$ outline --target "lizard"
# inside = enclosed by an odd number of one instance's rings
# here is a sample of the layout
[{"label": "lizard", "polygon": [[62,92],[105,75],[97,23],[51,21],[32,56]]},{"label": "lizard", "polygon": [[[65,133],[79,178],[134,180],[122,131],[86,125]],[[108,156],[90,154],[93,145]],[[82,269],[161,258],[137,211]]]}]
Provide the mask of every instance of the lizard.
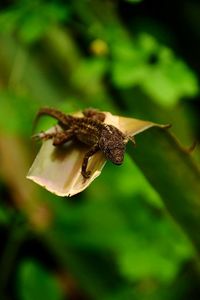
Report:
[{"label": "lizard", "polygon": [[89,150],[86,153],[83,159],[81,171],[82,176],[86,179],[91,176],[91,171],[87,170],[88,162],[90,157],[94,155],[99,150],[103,152],[107,160],[109,160],[113,163],[120,166],[123,162],[126,144],[130,138],[134,143],[134,138],[127,136],[114,126],[104,123],[105,118],[105,114],[101,112],[94,109],[87,109],[83,111],[83,117],[78,117],[66,114],[56,109],[44,107],[39,110],[36,116],[35,120],[35,124],[41,116],[49,116],[55,118],[62,130],[51,133],[45,133],[45,132],[34,135],[33,137],[37,139],[43,140],[52,139],[53,146],[58,146],[63,144],[75,138],[79,141],[88,146],[89,146]]}]

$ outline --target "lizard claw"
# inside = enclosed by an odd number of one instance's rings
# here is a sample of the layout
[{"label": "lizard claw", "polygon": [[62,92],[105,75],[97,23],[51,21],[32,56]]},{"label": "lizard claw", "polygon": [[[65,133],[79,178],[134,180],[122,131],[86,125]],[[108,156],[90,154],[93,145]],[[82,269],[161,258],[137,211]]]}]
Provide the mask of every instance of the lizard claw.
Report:
[{"label": "lizard claw", "polygon": [[33,135],[32,134],[31,139],[35,141],[39,141],[39,140],[43,139],[43,134],[42,133],[38,133]]},{"label": "lizard claw", "polygon": [[42,131],[42,132],[36,134],[31,137],[32,139],[36,141],[43,140],[47,140],[52,138],[52,134],[49,134]]},{"label": "lizard claw", "polygon": [[86,179],[90,178],[91,174],[91,171],[82,171],[81,173],[84,178]]}]

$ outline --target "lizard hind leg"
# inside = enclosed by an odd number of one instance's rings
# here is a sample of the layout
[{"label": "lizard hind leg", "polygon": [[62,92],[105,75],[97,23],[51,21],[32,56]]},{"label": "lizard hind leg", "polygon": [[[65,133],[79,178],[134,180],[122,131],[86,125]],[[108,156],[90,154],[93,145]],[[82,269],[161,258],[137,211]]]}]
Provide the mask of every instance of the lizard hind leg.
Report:
[{"label": "lizard hind leg", "polygon": [[32,139],[37,141],[42,140],[44,141],[49,139],[53,139],[57,133],[56,132],[50,133],[45,133],[43,130],[42,132],[35,134],[32,136]]},{"label": "lizard hind leg", "polygon": [[68,141],[72,139],[74,134],[72,129],[64,131],[61,132],[58,132],[57,135],[56,134],[53,138],[53,145],[56,146],[62,145]]},{"label": "lizard hind leg", "polygon": [[89,108],[82,111],[82,112],[84,116],[84,117],[91,118],[98,121],[103,122],[104,122],[105,118],[105,114],[103,112],[96,110],[98,109]]},{"label": "lizard hind leg", "polygon": [[64,131],[57,131],[50,133],[40,132],[42,133],[36,134],[35,134],[32,138],[36,140],[46,140],[51,139],[53,140],[53,144],[54,146],[58,146],[63,144],[68,141],[73,137],[73,131],[71,130],[68,130]]}]

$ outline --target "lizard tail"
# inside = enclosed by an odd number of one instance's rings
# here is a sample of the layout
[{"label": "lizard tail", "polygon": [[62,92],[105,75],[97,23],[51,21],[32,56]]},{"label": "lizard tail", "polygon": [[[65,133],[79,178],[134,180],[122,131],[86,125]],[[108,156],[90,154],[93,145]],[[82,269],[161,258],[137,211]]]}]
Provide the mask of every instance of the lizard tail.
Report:
[{"label": "lizard tail", "polygon": [[69,127],[70,122],[71,122],[73,117],[53,108],[44,107],[39,110],[34,121],[33,126],[33,133],[39,120],[41,116],[48,116],[52,117],[58,121],[61,126],[63,125],[65,127]]}]

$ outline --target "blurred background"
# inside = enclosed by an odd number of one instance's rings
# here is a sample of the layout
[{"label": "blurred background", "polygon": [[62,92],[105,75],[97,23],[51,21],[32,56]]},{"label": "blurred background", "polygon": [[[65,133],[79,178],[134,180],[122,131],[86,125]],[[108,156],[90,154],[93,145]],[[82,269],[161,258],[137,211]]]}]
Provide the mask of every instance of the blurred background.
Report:
[{"label": "blurred background", "polygon": [[[183,145],[189,146],[200,138],[199,125],[200,104],[199,100],[200,52],[200,2],[196,0],[169,1],[139,0],[34,0],[1,0],[0,7],[0,238],[0,300],[65,300],[132,300],[173,300],[200,299],[200,265],[191,240],[167,211],[160,195],[150,184],[132,159],[127,154],[124,164],[119,168],[108,162],[100,177],[86,190],[71,198],[61,198],[51,194],[25,178],[40,146],[31,141],[33,120],[39,108],[45,106],[54,107],[68,113],[89,107],[93,107],[128,117],[134,117],[164,124],[171,123],[173,131]],[[39,123],[38,130],[50,127],[56,121],[46,118]],[[177,194],[172,201],[182,206],[181,197]],[[200,153],[198,145],[194,155],[199,162]],[[187,193],[183,177],[183,192]],[[171,173],[170,180],[176,180]],[[169,154],[163,153],[167,160]],[[161,180],[158,169],[157,178]],[[197,228],[195,234],[200,235]]]}]

